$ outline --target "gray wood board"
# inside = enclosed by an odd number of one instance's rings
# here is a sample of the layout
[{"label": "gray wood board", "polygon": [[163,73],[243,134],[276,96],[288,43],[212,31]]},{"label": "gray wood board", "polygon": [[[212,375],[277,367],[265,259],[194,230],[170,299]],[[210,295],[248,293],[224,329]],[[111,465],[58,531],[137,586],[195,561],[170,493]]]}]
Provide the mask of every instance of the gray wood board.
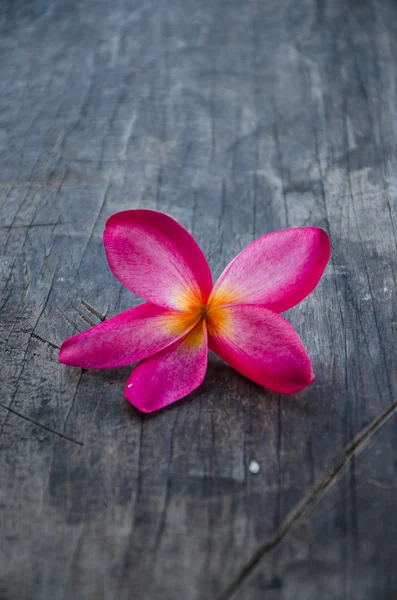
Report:
[{"label": "gray wood board", "polygon": [[[397,598],[395,489],[396,482],[396,238],[395,229],[397,134],[396,104],[397,4],[389,0],[332,0],[112,0],[4,0],[0,12],[0,600],[180,600],[227,600],[393,599]],[[260,388],[211,356],[206,382],[186,399],[157,414],[143,417],[123,400],[123,389],[131,368],[95,372],[69,368],[57,362],[58,348],[65,338],[139,302],[114,279],[106,263],[101,237],[106,219],[117,210],[141,207],[166,211],[190,230],[204,249],[215,276],[254,237],[288,226],[316,225],[328,230],[334,255],[315,293],[286,314],[308,349],[318,379],[297,396],[283,397]],[[252,458],[262,466],[257,476],[247,470]]]}]

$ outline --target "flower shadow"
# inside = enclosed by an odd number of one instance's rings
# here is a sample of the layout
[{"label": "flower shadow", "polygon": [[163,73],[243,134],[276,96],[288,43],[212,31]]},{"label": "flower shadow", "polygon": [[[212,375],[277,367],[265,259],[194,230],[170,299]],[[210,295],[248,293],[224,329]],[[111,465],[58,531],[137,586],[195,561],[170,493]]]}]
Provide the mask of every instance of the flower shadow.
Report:
[{"label": "flower shadow", "polygon": [[[239,373],[213,353],[209,352],[208,368],[204,381],[198,388],[182,399],[158,411],[146,414],[139,411],[133,406],[127,402],[129,413],[135,420],[137,413],[146,421],[158,418],[162,414],[166,414],[199,404],[201,409],[210,409],[219,413],[230,414],[248,409],[254,412],[263,413],[263,411],[273,413],[278,406],[281,398],[283,408],[292,410],[294,412],[301,411],[306,414],[311,412],[312,396],[308,398],[307,392],[291,395],[281,395],[257,384]],[[112,377],[115,382],[119,376],[125,382],[131,371],[131,367],[117,369],[118,373]],[[128,373],[127,378],[124,373]]]},{"label": "flower shadow", "polygon": [[[146,421],[155,419],[161,414],[165,414],[199,403],[201,408],[211,409],[221,413],[229,414],[239,410],[248,408],[252,411],[273,413],[274,409],[281,401],[283,409],[288,409],[295,413],[301,411],[306,414],[311,413],[313,404],[313,396],[316,396],[316,382],[299,394],[289,395],[281,395],[259,385],[240,374],[212,352],[209,353],[207,373],[203,382],[198,388],[182,399],[158,411],[150,413],[142,413],[124,399],[127,407],[126,411],[135,422],[138,415]],[[127,381],[131,373],[138,363],[134,363],[130,365],[113,369],[91,370],[82,369],[82,374],[89,373],[89,377],[96,380],[100,379],[103,386],[108,387],[115,387],[122,394]]]}]

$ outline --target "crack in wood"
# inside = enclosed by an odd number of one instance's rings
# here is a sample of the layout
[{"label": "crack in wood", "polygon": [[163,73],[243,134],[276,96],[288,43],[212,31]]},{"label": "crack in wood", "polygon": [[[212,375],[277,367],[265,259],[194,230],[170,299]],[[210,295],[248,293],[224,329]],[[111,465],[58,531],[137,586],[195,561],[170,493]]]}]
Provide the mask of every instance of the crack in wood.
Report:
[{"label": "crack in wood", "polygon": [[28,332],[26,333],[30,333],[30,337],[36,339],[41,342],[46,344],[52,348],[59,351],[60,349],[60,347],[54,343],[40,336],[34,332]]},{"label": "crack in wood", "polygon": [[103,315],[98,311],[90,305],[85,300],[81,299],[81,304],[95,316],[100,320],[103,321],[106,319],[106,312],[105,315]]},{"label": "crack in wood", "polygon": [[42,228],[59,226],[78,225],[92,225],[92,221],[57,221],[59,222],[37,223],[33,223],[17,225],[13,224],[9,225],[10,226],[4,225],[0,225],[0,230],[5,230],[9,231],[10,230],[23,229]]},{"label": "crack in wood", "polygon": [[46,431],[51,434],[64,439],[72,443],[76,444],[80,446],[84,446],[83,442],[74,439],[64,434],[50,428],[21,413],[10,407],[8,407],[0,403],[0,407],[4,409],[8,412]]},{"label": "crack in wood", "polygon": [[86,315],[72,304],[72,307],[75,311],[84,321],[90,325],[90,327],[93,327],[97,324],[94,322]]}]

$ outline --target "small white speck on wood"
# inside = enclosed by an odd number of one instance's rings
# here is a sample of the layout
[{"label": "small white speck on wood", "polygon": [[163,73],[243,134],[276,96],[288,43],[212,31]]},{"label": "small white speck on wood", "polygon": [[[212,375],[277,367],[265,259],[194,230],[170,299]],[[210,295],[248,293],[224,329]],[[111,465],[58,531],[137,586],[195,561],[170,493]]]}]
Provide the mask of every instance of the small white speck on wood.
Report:
[{"label": "small white speck on wood", "polygon": [[258,462],[254,460],[252,460],[249,465],[249,471],[253,474],[258,474],[260,470],[260,466]]}]

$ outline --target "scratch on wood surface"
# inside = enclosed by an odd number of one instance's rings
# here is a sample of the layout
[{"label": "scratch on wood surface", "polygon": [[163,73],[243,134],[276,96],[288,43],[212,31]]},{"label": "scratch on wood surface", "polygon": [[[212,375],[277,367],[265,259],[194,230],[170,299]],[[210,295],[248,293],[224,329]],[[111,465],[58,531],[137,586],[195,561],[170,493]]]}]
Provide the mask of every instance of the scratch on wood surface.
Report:
[{"label": "scratch on wood surface", "polygon": [[81,332],[81,328],[79,328],[77,324],[68,317],[60,308],[56,306],[56,309],[72,327],[74,329],[78,332],[80,333]]},{"label": "scratch on wood surface", "polygon": [[79,386],[81,382],[83,372],[81,369],[79,376],[76,386],[71,403],[67,414],[64,422],[63,431],[67,430],[66,429],[69,417],[73,409]]},{"label": "scratch on wood surface", "polygon": [[69,226],[70,225],[91,225],[94,223],[90,220],[84,221],[78,220],[80,221],[63,221],[59,220],[61,221],[51,222],[33,223],[16,225],[12,224],[8,226],[6,225],[0,225],[0,230],[6,230],[8,231],[12,229],[24,229],[43,228],[50,227],[52,228],[59,225]]},{"label": "scratch on wood surface", "polygon": [[105,207],[110,185],[110,177],[107,177],[101,199],[100,198],[99,207],[95,221],[90,231],[89,236],[83,251],[81,255],[80,260],[76,268],[76,273],[78,273],[90,244],[92,237],[93,237],[95,228],[98,222]]},{"label": "scratch on wood surface", "polygon": [[377,488],[385,490],[392,490],[397,489],[397,484],[393,485],[382,482],[375,479],[368,479],[363,483],[369,484]]},{"label": "scratch on wood surface", "polygon": [[25,257],[24,263],[24,267],[25,285],[25,289],[24,296],[25,294],[25,297],[28,292],[30,285],[30,280],[29,267]]},{"label": "scratch on wood surface", "polygon": [[32,338],[36,339],[48,345],[52,348],[56,350],[61,350],[59,349],[61,348],[52,342],[40,336],[34,332],[31,332],[30,334]]},{"label": "scratch on wood surface", "polygon": [[383,411],[366,427],[358,434],[351,444],[348,445],[342,458],[336,466],[332,468],[326,476],[318,482],[287,516],[276,533],[262,544],[242,569],[235,579],[223,592],[218,595],[216,600],[232,600],[243,584],[258,566],[265,555],[271,552],[283,541],[286,536],[301,520],[309,515],[324,495],[337,480],[340,475],[352,459],[360,452],[361,452],[370,439],[397,411],[397,403],[394,403]]},{"label": "scratch on wood surface", "polygon": [[[60,432],[54,430],[42,424],[19,412],[13,409],[2,404],[0,406],[8,412],[6,413],[10,413],[48,432],[58,437],[66,440],[80,446],[84,446],[83,443],[68,436]],[[0,434],[4,427],[4,422],[3,427]]]},{"label": "scratch on wood surface", "polygon": [[[6,280],[4,285],[1,291],[2,295],[7,288],[10,281],[13,275],[14,266],[15,264],[15,260],[14,260],[9,271],[9,273]],[[12,285],[10,291],[6,294],[5,298],[2,302],[1,306],[0,307],[0,312],[1,312],[7,303],[12,293]]]}]

